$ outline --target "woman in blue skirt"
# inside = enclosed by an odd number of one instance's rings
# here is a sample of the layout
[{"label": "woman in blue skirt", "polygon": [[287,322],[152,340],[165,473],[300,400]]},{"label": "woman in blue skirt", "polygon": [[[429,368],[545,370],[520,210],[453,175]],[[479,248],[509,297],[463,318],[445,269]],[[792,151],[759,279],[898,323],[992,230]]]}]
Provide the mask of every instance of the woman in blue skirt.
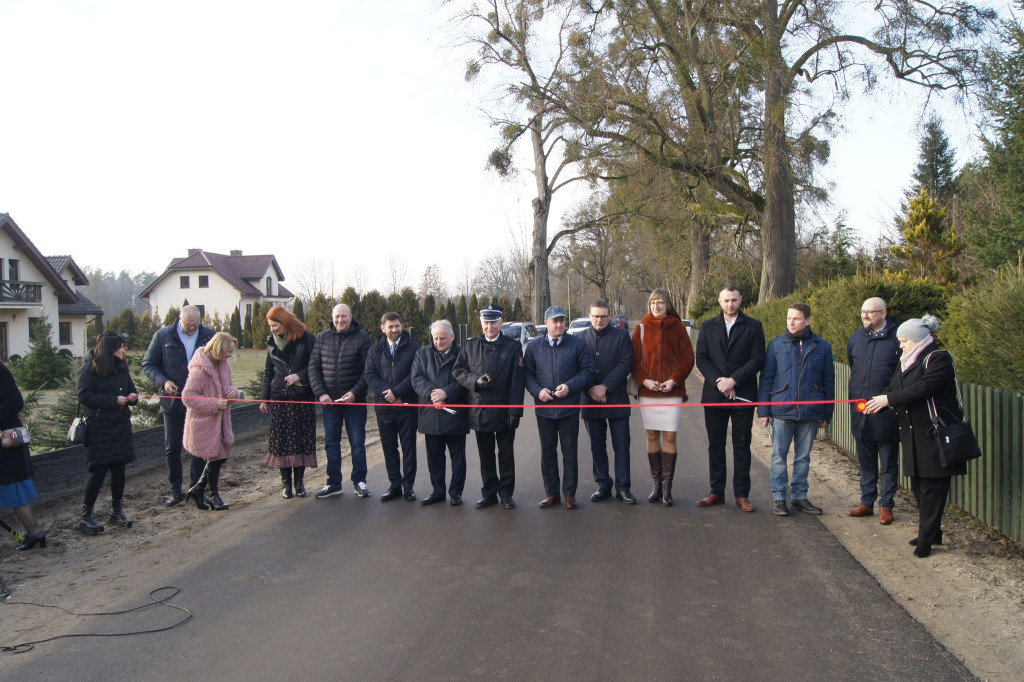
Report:
[{"label": "woman in blue skirt", "polygon": [[[31,477],[32,467],[28,444],[22,444],[13,447],[3,448],[0,452],[0,507],[11,507],[26,529],[26,540],[16,549],[27,550],[37,546],[41,548],[46,548],[46,536],[36,520],[30,504],[37,496]],[[23,426],[18,414],[24,406],[24,400],[11,372],[0,362],[0,431]]]}]

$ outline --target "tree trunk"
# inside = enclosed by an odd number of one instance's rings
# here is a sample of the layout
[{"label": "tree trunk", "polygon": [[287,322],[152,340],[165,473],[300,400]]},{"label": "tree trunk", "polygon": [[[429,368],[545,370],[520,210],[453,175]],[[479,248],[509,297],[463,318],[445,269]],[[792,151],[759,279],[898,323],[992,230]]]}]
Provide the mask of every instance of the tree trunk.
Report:
[{"label": "tree trunk", "polygon": [[546,171],[546,163],[547,159],[543,144],[541,115],[537,114],[529,124],[535,163],[534,171],[537,187],[537,196],[532,202],[534,216],[532,240],[532,257],[530,267],[530,273],[532,321],[540,323],[544,321],[544,314],[550,305],[551,299],[548,265],[548,248],[547,228],[551,202],[551,190]]},{"label": "tree trunk", "polygon": [[690,227],[691,249],[691,270],[689,290],[684,311],[684,317],[690,319],[694,317],[694,304],[701,296],[709,269],[710,255],[711,230],[706,221],[695,216],[691,221]]},{"label": "tree trunk", "polygon": [[788,108],[789,86],[787,82],[787,67],[781,51],[782,30],[778,23],[778,3],[774,0],[764,0],[765,31],[767,40],[764,143],[765,208],[761,224],[761,238],[763,256],[759,303],[789,295],[796,287],[796,236],[794,190],[786,139],[786,113]]}]

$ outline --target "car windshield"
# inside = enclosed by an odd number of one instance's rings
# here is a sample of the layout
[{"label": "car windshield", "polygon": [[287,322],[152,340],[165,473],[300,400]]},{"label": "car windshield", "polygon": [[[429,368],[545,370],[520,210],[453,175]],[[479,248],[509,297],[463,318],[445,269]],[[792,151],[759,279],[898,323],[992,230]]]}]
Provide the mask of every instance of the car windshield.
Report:
[{"label": "car windshield", "polygon": [[521,330],[521,325],[506,325],[508,326],[503,326],[501,330],[503,334],[509,337],[517,340],[520,338]]},{"label": "car windshield", "polygon": [[590,323],[588,318],[578,318],[580,319],[573,320],[570,325],[571,328],[576,328],[585,327],[589,325]]}]

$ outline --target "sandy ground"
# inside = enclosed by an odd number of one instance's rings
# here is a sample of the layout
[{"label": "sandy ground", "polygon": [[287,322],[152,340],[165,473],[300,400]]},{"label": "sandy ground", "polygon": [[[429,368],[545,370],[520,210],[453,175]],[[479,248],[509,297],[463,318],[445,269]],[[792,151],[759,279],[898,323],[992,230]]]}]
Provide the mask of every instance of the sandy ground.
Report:
[{"label": "sandy ground", "polygon": [[[856,520],[844,512],[859,500],[857,466],[825,441],[817,441],[812,458],[810,498],[826,510],[820,520],[899,603],[982,680],[1021,680],[1024,667],[1024,556],[1017,547],[990,538],[976,526],[947,514],[944,530],[945,546],[936,548],[928,559],[914,559],[907,541],[916,535],[916,509],[910,496],[900,494],[893,525],[880,527],[875,516]],[[153,584],[153,573],[168,574],[182,570],[204,559],[193,547],[218,547],[222,540],[242,533],[250,520],[283,504],[314,504],[313,494],[326,480],[322,454],[320,468],[307,471],[308,499],[281,500],[279,477],[263,465],[265,440],[258,436],[235,446],[234,455],[222,474],[221,496],[232,506],[229,512],[202,512],[184,504],[165,510],[166,480],[161,468],[130,477],[125,501],[126,511],[136,524],[129,531],[112,530],[93,538],[75,531],[80,502],[77,496],[45,505],[36,510],[49,536],[46,551],[15,552],[9,535],[0,540],[0,576],[13,594],[9,601],[37,601],[64,606],[76,611],[101,611],[135,594],[141,604]],[[41,639],[69,631],[94,630],[96,623],[47,609],[0,604],[0,646]],[[771,447],[766,432],[755,426],[754,453],[767,464]],[[373,428],[368,432],[368,459],[371,467],[383,458]],[[849,627],[872,628],[870,619]],[[103,515],[96,518],[105,523],[106,503],[101,494]],[[346,494],[351,494],[346,470]]]}]

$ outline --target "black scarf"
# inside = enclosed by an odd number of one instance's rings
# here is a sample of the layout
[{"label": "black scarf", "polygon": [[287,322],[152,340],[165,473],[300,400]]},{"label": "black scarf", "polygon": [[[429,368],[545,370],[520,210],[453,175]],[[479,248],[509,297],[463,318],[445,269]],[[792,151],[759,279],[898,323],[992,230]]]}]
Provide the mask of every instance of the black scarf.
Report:
[{"label": "black scarf", "polygon": [[784,334],[792,341],[800,341],[807,340],[812,334],[810,324],[801,331],[796,333],[792,333],[787,329]]}]

